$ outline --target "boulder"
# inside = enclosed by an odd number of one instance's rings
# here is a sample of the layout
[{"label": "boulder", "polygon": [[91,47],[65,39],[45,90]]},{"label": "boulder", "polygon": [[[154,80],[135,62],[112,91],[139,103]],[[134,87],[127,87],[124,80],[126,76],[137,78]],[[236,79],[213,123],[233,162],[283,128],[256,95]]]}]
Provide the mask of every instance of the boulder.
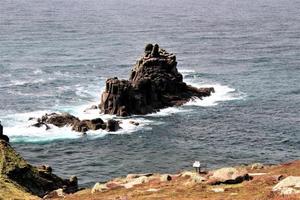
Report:
[{"label": "boulder", "polygon": [[[85,133],[90,130],[94,130],[105,129],[109,131],[116,131],[121,128],[119,125],[120,122],[112,119],[108,120],[106,124],[101,118],[97,118],[89,120],[85,119],[86,120],[81,120],[78,118],[68,113],[64,113],[60,114],[56,113],[51,113],[53,114],[46,114],[40,118],[37,119],[37,123],[36,123],[31,126],[40,127],[45,125],[47,129],[45,130],[50,129],[49,124],[59,127],[67,126],[71,126],[73,131],[84,133]],[[137,124],[135,123],[135,125],[139,125]],[[1,135],[0,138],[1,140]]]},{"label": "boulder", "polygon": [[207,183],[213,185],[224,183],[225,184],[234,184],[243,182],[245,180],[250,180],[250,176],[248,175],[247,171],[243,170],[239,170],[235,168],[230,167],[228,168],[223,168],[213,171],[209,177]]},{"label": "boulder", "polygon": [[130,124],[137,126],[139,125],[139,122],[133,121],[129,121]]},{"label": "boulder", "polygon": [[62,188],[55,190],[50,192],[42,198],[45,199],[61,198],[65,198],[65,195],[67,194],[64,193]]},{"label": "boulder", "polygon": [[300,192],[300,176],[289,176],[282,180],[272,188],[272,191],[276,192],[280,192],[280,194],[285,195],[295,194],[299,194]]},{"label": "boulder", "polygon": [[260,163],[253,163],[251,166],[252,171],[253,170],[258,169],[263,169],[264,167],[264,165]]},{"label": "boulder", "polygon": [[104,122],[101,118],[98,118],[90,120],[85,120],[79,121],[74,124],[72,128],[72,130],[79,132],[85,132],[89,130],[93,130],[104,129],[106,128],[106,126]]},{"label": "boulder", "polygon": [[98,183],[95,184],[92,189],[91,192],[93,194],[97,192],[102,192],[109,189],[108,188],[106,185],[107,184],[102,184],[98,182]]},{"label": "boulder", "polygon": [[125,116],[135,114],[145,114],[155,112],[162,108],[182,105],[194,97],[202,98],[210,95],[215,90],[212,88],[197,88],[190,86],[183,82],[183,76],[177,71],[177,63],[175,55],[162,49],[157,45],[148,44],[145,48],[144,56],[140,59],[137,62],[133,67],[129,80],[120,80],[117,78],[109,78],[106,82],[105,90],[101,96],[101,101],[99,107],[101,111],[106,114],[112,114],[120,116]]},{"label": "boulder", "polygon": [[124,184],[124,187],[128,189],[134,187],[134,186],[149,182],[150,180],[150,178],[145,176],[143,176],[133,179],[127,183]]},{"label": "boulder", "polygon": [[206,181],[206,178],[202,176],[198,173],[187,171],[185,172],[183,172],[179,175],[183,177],[188,177],[189,179],[188,181],[191,183],[202,183]]},{"label": "boulder", "polygon": [[49,124],[52,124],[58,127],[68,126],[72,126],[79,122],[80,121],[79,118],[76,117],[68,113],[56,114],[58,113],[53,113],[51,114],[45,114],[45,115],[41,117],[41,122]]},{"label": "boulder", "polygon": [[42,166],[37,166],[37,169],[40,171],[42,171],[46,173],[52,173],[52,167],[47,165],[40,165]]},{"label": "boulder", "polygon": [[106,129],[109,131],[118,131],[116,130],[120,129],[119,122],[115,120],[111,119],[107,121]]}]

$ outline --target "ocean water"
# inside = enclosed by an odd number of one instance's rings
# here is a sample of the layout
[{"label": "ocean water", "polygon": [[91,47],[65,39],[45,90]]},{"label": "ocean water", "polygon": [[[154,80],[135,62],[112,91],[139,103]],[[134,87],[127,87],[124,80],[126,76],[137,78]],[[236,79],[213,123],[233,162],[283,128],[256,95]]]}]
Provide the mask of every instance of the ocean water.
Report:
[{"label": "ocean water", "polygon": [[[202,0],[196,1],[160,0],[51,0],[47,1],[31,0],[1,0],[0,10],[0,117],[6,134],[10,137],[12,145],[32,164],[49,164],[54,168],[55,173],[64,177],[77,174],[81,186],[90,186],[97,181],[103,181],[129,173],[146,172],[172,172],[191,167],[194,160],[199,160],[208,168],[256,162],[276,163],[299,158],[300,148],[300,2],[296,0],[285,1],[281,0]],[[178,59],[178,69],[184,74],[184,81],[195,86],[214,86],[216,91],[212,96],[201,100],[195,99],[180,107],[164,109],[157,113],[147,115],[124,118],[99,114],[98,111],[82,112],[91,105],[99,104],[100,97],[106,78],[117,76],[123,78],[129,77],[131,67],[142,53],[146,43],[159,43],[161,47],[176,54]],[[28,118],[54,112],[69,112],[83,119],[98,117],[105,118],[116,118],[122,121],[122,130],[112,133],[101,130],[88,132],[87,138],[71,131],[69,127],[61,128],[52,127],[50,131],[31,127]],[[137,120],[141,125],[136,127],[127,122]]]}]

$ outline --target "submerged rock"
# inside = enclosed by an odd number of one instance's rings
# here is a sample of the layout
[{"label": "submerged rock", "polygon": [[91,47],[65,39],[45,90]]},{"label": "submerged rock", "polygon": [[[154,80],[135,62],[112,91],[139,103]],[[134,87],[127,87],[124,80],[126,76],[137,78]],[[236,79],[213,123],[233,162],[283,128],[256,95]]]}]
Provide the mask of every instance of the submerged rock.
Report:
[{"label": "submerged rock", "polygon": [[104,114],[113,114],[121,116],[125,116],[133,114],[145,114],[155,112],[162,108],[173,106],[178,106],[183,104],[190,100],[192,97],[196,97],[200,98],[208,96],[214,91],[214,88],[197,88],[190,86],[183,82],[183,76],[178,71],[176,57],[174,54],[166,52],[157,45],[148,44],[145,48],[144,56],[139,60],[137,62],[133,67],[129,80],[120,80],[117,78],[111,78],[106,81],[106,87],[101,96],[101,102],[99,107]]},{"label": "submerged rock", "polygon": [[137,126],[139,126],[139,122],[133,121],[129,121],[130,124]]}]

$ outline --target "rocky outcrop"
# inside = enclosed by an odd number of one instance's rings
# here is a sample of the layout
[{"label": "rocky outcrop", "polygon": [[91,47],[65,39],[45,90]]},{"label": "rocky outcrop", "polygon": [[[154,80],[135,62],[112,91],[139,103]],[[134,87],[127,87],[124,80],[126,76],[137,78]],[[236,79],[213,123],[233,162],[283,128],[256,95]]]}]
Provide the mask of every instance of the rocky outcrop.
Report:
[{"label": "rocky outcrop", "polygon": [[93,130],[104,129],[106,128],[106,124],[104,122],[101,118],[95,118],[97,119],[88,120],[84,120],[76,122],[72,128],[72,130],[79,132],[87,132],[89,130]]},{"label": "rocky outcrop", "polygon": [[273,187],[272,191],[277,192],[281,192],[279,193],[283,195],[300,194],[300,176],[289,176],[282,180],[276,185]]},{"label": "rocky outcrop", "polygon": [[[49,124],[53,125],[58,127],[71,126],[73,131],[85,133],[90,130],[97,130],[101,129],[111,131],[117,131],[119,128],[120,130],[119,121],[113,120],[112,119],[107,121],[106,123],[100,118],[93,119],[89,120],[81,120],[78,118],[68,113],[64,113],[60,114],[56,113],[52,113],[50,114],[46,114],[43,116],[37,119],[37,122],[31,126],[40,127],[45,126],[46,130],[50,128]],[[34,118],[30,118],[31,121]]]},{"label": "rocky outcrop", "polygon": [[224,183],[225,184],[234,184],[243,182],[245,180],[250,180],[251,178],[246,170],[239,170],[235,168],[231,167],[227,167],[229,168],[223,168],[216,170],[212,172],[208,175],[208,179],[207,183],[213,185]]},{"label": "rocky outcrop", "polygon": [[54,190],[61,188],[65,193],[69,193],[76,192],[78,189],[77,178],[72,177],[71,179],[63,179],[59,177],[52,173],[52,169],[48,167],[44,166],[39,167],[35,167],[27,163],[7,142],[0,140],[0,182],[1,188],[6,188],[5,190],[1,190],[1,195],[8,195],[15,196],[12,192],[19,191],[16,193],[23,193],[24,195],[30,193],[37,196],[42,197],[48,193]]},{"label": "rocky outcrop", "polygon": [[133,114],[145,114],[155,112],[162,108],[182,105],[194,97],[202,98],[210,95],[215,90],[212,88],[197,88],[190,86],[183,82],[183,76],[177,71],[177,63],[175,55],[162,49],[157,45],[148,44],[145,48],[145,52],[141,59],[140,58],[133,67],[129,80],[120,80],[117,78],[111,78],[106,81],[106,87],[101,96],[101,102],[99,107],[104,114],[113,114],[121,116],[125,116]]},{"label": "rocky outcrop", "polygon": [[120,129],[119,122],[115,120],[111,119],[107,121],[107,125],[106,129],[109,131],[118,131],[116,130]]},{"label": "rocky outcrop", "polygon": [[0,123],[0,140],[4,140],[5,142],[9,142],[9,137],[5,135],[4,136],[3,130],[3,126],[1,125],[1,121]]}]

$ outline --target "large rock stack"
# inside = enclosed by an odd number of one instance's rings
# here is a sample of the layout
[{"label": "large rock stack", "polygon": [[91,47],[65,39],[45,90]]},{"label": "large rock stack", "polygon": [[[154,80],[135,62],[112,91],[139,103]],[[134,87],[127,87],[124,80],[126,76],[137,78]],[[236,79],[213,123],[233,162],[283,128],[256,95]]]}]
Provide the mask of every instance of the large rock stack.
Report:
[{"label": "large rock stack", "polygon": [[121,116],[125,116],[133,114],[145,114],[155,112],[162,108],[173,106],[178,106],[183,104],[190,100],[193,97],[201,98],[209,95],[215,90],[212,88],[197,88],[190,86],[183,82],[183,76],[177,71],[177,63],[175,55],[162,49],[157,45],[148,44],[146,45],[144,54],[133,67],[129,80],[120,80],[117,78],[111,78],[106,81],[106,87],[101,97],[101,102],[99,106],[102,112],[106,114],[113,114]]}]

